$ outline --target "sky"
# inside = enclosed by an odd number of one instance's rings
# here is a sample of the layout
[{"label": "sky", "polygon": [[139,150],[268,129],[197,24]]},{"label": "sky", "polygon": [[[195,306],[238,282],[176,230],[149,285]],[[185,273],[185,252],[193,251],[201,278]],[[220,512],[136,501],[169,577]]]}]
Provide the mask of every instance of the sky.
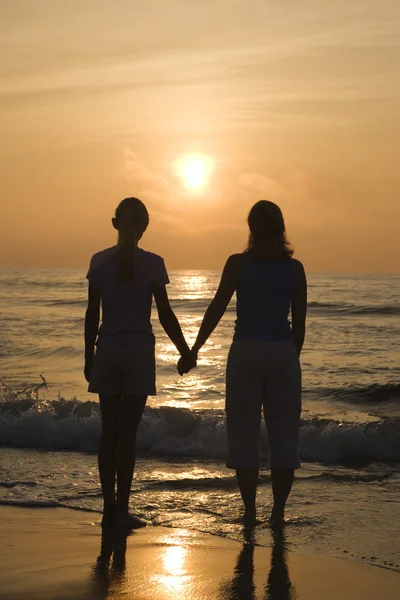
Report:
[{"label": "sky", "polygon": [[[111,221],[117,203],[126,196],[139,196],[149,208],[151,222],[141,246],[163,256],[169,269],[221,269],[228,255],[245,249],[247,234],[246,217],[251,206],[259,199],[269,199],[281,205],[295,254],[311,272],[398,272],[400,267],[400,1],[389,0],[167,0],[0,0],[0,267],[85,268],[92,253],[116,243]],[[208,181],[196,189],[189,188],[176,166],[191,156],[205,156],[210,166]]]}]

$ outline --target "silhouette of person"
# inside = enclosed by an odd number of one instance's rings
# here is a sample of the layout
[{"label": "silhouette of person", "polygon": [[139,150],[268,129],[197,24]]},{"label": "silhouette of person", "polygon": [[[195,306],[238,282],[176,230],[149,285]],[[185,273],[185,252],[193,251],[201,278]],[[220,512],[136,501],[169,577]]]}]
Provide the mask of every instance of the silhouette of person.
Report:
[{"label": "silhouette of person", "polygon": [[108,598],[111,592],[117,596],[124,593],[125,581],[126,558],[127,538],[130,533],[129,529],[113,528],[109,528],[103,527],[102,532],[100,553],[92,569],[90,579],[91,597],[95,598],[99,600]]},{"label": "silhouette of person", "polygon": [[227,584],[223,584],[221,592],[221,598],[228,600],[255,600],[254,567],[254,551],[255,547],[254,534],[254,530],[245,527],[243,534],[244,534],[244,542],[237,559],[232,580]]},{"label": "silhouette of person", "polygon": [[[263,595],[264,600],[295,600],[297,596],[296,591],[290,580],[289,572],[287,564],[286,547],[286,541],[284,529],[278,525],[271,528],[272,538],[273,543],[272,547],[270,568]],[[234,575],[230,582],[222,586],[220,590],[220,596],[221,600],[255,600],[256,596],[256,587],[254,583],[254,555],[255,547],[254,530],[249,528],[244,528],[244,542],[237,559],[234,571]]]},{"label": "silhouette of person", "polygon": [[[226,379],[226,416],[228,451],[226,467],[235,469],[239,488],[244,506],[243,522],[248,525],[256,524],[256,496],[259,467],[259,438],[262,407],[266,424],[270,456],[272,486],[274,502],[270,520],[276,522],[283,521],[286,502],[291,490],[295,470],[301,466],[298,448],[301,406],[301,371],[299,357],[304,342],[307,299],[307,283],[302,263],[292,258],[293,252],[287,240],[283,216],[279,206],[262,199],[251,208],[248,218],[250,232],[248,246],[244,253],[231,255],[227,260],[217,292],[206,312],[192,351],[194,365],[198,352],[218,325],[235,291],[237,298],[236,308],[237,316],[234,338],[228,356]],[[180,360],[179,368],[186,372],[184,360]],[[292,319],[291,327],[288,317],[290,311]]]},{"label": "silhouette of person", "polygon": [[[92,257],[87,277],[89,281],[88,304],[85,320],[85,377],[89,383],[89,392],[99,393],[101,413],[101,437],[98,458],[99,472],[104,502],[102,524],[133,528],[143,527],[146,523],[128,512],[129,499],[136,457],[136,434],[148,396],[156,394],[155,381],[155,341],[150,320],[152,300],[154,296],[161,324],[181,355],[181,368],[188,369],[195,364],[177,319],[170,306],[166,288],[169,281],[163,258],[139,248],[138,243],[150,222],[146,206],[138,198],[126,198],[118,205],[112,223],[118,234],[117,245],[97,253]],[[102,310],[102,323],[99,329],[100,303]]]},{"label": "silhouette of person", "polygon": [[284,528],[277,525],[271,527],[272,536],[273,542],[271,558],[271,564],[269,573],[265,588],[264,600],[295,600],[297,596],[296,591],[290,580],[289,571],[287,563],[287,543]]}]

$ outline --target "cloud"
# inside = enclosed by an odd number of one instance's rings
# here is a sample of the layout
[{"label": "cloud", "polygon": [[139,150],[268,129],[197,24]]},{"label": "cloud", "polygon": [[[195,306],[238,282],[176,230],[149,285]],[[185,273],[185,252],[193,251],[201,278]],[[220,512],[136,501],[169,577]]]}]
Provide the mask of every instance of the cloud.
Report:
[{"label": "cloud", "polygon": [[[334,222],[338,220],[338,200],[331,182],[303,171],[288,172],[280,181],[271,178],[261,173],[250,173],[240,175],[237,180],[244,198],[252,203],[260,199],[266,199],[277,203],[282,210],[287,224],[292,225],[296,228],[307,229],[320,228],[323,223],[330,228]],[[339,210],[339,215],[343,214]]]},{"label": "cloud", "polygon": [[250,189],[262,193],[272,200],[276,199],[277,200],[281,199],[285,194],[285,189],[279,182],[264,175],[256,173],[246,173],[238,176],[238,184],[247,190]]},{"label": "cloud", "polygon": [[139,160],[138,156],[128,148],[123,148],[123,157],[122,176],[128,181],[133,181],[138,184],[141,188],[140,190],[148,188],[149,190],[166,191],[170,189],[170,183],[164,176],[149,169],[143,162]]},{"label": "cloud", "polygon": [[175,215],[168,212],[164,212],[157,210],[152,209],[150,215],[151,222],[153,231],[156,232],[164,231],[167,229],[168,232],[179,231],[179,233],[184,235],[191,236],[196,233],[196,229],[185,221],[185,220]]}]

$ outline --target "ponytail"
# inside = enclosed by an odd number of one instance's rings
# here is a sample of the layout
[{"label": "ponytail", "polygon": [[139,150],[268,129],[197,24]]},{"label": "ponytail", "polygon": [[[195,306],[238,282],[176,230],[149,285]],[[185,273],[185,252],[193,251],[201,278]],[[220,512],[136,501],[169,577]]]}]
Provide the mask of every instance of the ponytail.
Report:
[{"label": "ponytail", "polygon": [[118,258],[118,281],[122,283],[133,280],[135,273],[135,264],[137,241],[131,236],[124,237],[120,232],[117,246]]},{"label": "ponytail", "polygon": [[118,232],[118,242],[117,246],[118,258],[118,281],[122,283],[134,280],[135,274],[136,251],[138,242],[149,224],[149,217],[148,212],[143,202],[136,198],[125,198],[118,206],[115,213],[114,225]]}]

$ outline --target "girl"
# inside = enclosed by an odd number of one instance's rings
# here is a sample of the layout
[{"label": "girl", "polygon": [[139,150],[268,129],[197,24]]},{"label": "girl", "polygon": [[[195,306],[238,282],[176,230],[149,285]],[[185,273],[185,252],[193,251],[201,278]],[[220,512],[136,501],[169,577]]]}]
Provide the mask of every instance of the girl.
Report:
[{"label": "girl", "polygon": [[[195,362],[199,349],[204,345],[223,315],[234,292],[237,296],[237,317],[234,337],[228,358],[226,378],[226,413],[228,452],[227,467],[235,469],[238,483],[244,505],[244,523],[250,525],[256,524],[256,494],[259,464],[259,451],[258,446],[262,406],[266,423],[270,452],[271,474],[274,503],[270,520],[274,522],[283,522],[285,505],[291,489],[295,471],[300,465],[298,446],[301,406],[301,373],[299,359],[305,336],[307,289],[305,273],[301,263],[291,257],[293,253],[286,238],[284,219],[278,205],[263,199],[254,205],[247,218],[250,231],[248,247],[244,253],[230,256],[226,263],[218,290],[206,313],[192,351]],[[287,320],[291,308],[292,327]],[[180,367],[184,370],[183,360]]]},{"label": "girl", "polygon": [[[154,295],[161,324],[181,355],[181,363],[186,369],[195,365],[177,319],[170,306],[165,285],[169,282],[163,259],[158,255],[139,249],[138,244],[149,223],[149,216],[145,206],[138,198],[125,198],[117,208],[112,223],[118,234],[118,244],[92,256],[87,277],[89,281],[88,305],[85,320],[85,376],[89,384],[89,392],[99,393],[100,401],[102,430],[98,459],[99,471],[104,503],[102,524],[136,528],[145,526],[145,522],[128,513],[129,498],[136,456],[135,449],[137,429],[142,416],[148,395],[155,395],[155,362],[154,347],[155,343],[150,320],[152,300]],[[102,323],[99,329],[100,302],[102,306]],[[117,482],[117,493],[115,497],[115,482]]]}]

